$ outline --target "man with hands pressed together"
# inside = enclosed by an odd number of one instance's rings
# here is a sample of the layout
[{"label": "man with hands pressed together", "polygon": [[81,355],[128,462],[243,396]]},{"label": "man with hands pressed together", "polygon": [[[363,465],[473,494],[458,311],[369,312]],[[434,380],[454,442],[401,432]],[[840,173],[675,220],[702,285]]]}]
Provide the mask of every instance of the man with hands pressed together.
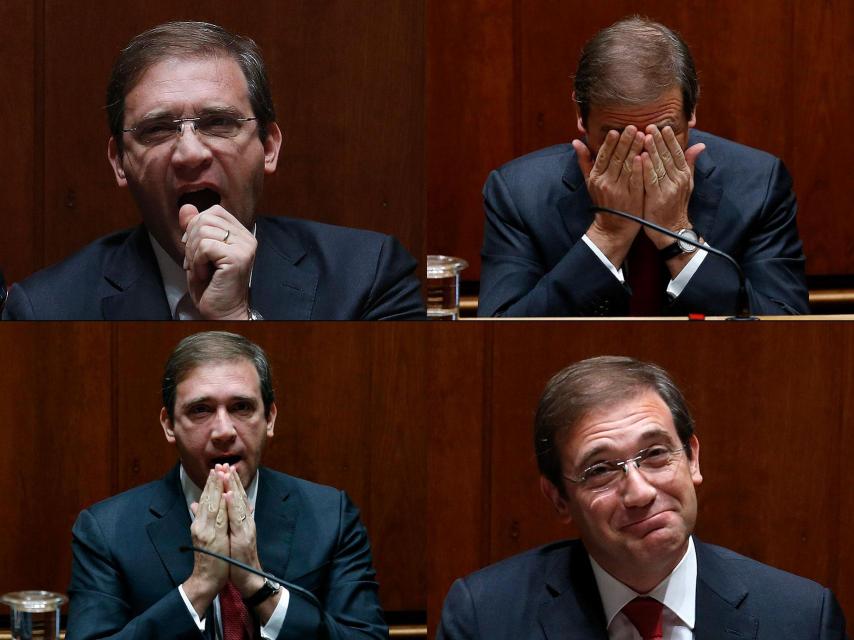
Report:
[{"label": "man with hands pressed together", "polygon": [[648,315],[700,313],[730,316],[736,309],[737,275],[731,265],[692,246],[616,215],[588,210],[593,205],[624,211],[669,229],[683,237],[731,253],[745,270],[752,311],[763,315],[808,312],[803,255],[795,221],[796,205],[789,176],[779,159],[694,129],[699,85],[690,51],[677,34],[661,24],[635,17],[624,19],[598,33],[583,49],[576,76],[573,98],[577,106],[577,127],[584,138],[526,155],[492,172],[484,188],[486,219],[479,312],[481,316],[571,316]]},{"label": "man with hands pressed together", "polygon": [[[178,344],[165,367],[160,421],[167,441],[176,447],[181,462],[163,478],[120,494],[83,510],[73,528],[73,560],[67,637],[71,640],[95,638],[222,639],[384,638],[388,632],[380,609],[368,538],[357,509],[344,493],[259,466],[266,442],[273,437],[277,413],[269,365],[262,349],[241,336],[220,331],[190,335]],[[225,555],[311,591],[320,602],[320,609],[300,594],[205,554],[181,552],[180,547],[192,545]]]},{"label": "man with hands pressed together", "polygon": [[275,319],[401,319],[425,317],[415,261],[394,238],[374,232],[340,227],[296,218],[259,216],[257,210],[265,178],[276,171],[283,135],[278,125],[264,62],[255,42],[207,22],[174,22],[161,25],[136,36],[115,62],[107,93],[107,112],[111,134],[106,152],[118,186],[129,189],[143,220],[140,226],[99,239],[63,261],[14,285],[3,317],[11,319],[113,320],[182,319],[240,320]]}]

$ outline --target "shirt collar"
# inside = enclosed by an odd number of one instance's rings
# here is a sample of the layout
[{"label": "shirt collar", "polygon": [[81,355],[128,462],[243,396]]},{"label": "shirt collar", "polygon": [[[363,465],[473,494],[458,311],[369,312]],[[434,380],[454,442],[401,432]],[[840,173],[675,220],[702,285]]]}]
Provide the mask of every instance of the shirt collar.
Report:
[{"label": "shirt collar", "polygon": [[[177,319],[176,310],[182,299],[188,293],[187,276],[182,266],[178,265],[150,232],[148,234],[162,279],[164,290],[170,310],[170,314],[173,319]],[[256,236],[257,224],[253,224],[252,235]],[[251,287],[252,271],[250,271],[249,283]]]},{"label": "shirt collar", "polygon": [[612,576],[600,566],[591,555],[590,559],[605,614],[608,627],[626,604],[638,596],[645,595],[656,599],[671,611],[688,627],[693,629],[695,624],[696,589],[697,575],[697,560],[693,539],[689,537],[687,550],[679,563],[669,575],[647,594],[639,594]]},{"label": "shirt collar", "polygon": [[[186,503],[192,519],[195,519],[189,505],[199,502],[203,488],[198,487],[186,473],[183,465],[180,465],[179,475],[182,488]],[[251,506],[254,511],[260,479],[260,475],[257,471],[248,488],[245,489]]]}]

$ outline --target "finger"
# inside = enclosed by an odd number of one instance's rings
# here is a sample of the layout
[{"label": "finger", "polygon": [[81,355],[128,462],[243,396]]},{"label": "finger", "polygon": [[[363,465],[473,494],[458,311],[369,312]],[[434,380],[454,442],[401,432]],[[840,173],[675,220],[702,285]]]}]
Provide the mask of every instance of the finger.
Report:
[{"label": "finger", "polygon": [[[623,169],[620,175],[620,179],[625,179],[631,181],[635,166],[634,161],[639,155],[643,148],[644,140],[644,134],[636,130],[626,157],[623,161],[622,165]],[[642,183],[642,176],[638,175],[638,177]],[[637,165],[639,173],[640,171],[640,165]]]},{"label": "finger", "polygon": [[685,160],[684,154],[680,144],[671,126],[666,126],[662,132],[662,136],[668,152],[669,152],[672,157],[675,168],[679,171],[684,171],[688,169],[688,166]]},{"label": "finger", "polygon": [[660,190],[659,178],[654,169],[653,160],[648,152],[642,153],[643,174],[644,188],[647,193],[655,192]]},{"label": "finger", "polygon": [[[660,152],[660,148],[656,140],[656,134],[660,139],[660,133],[655,125],[649,125],[647,129],[644,146],[651,159],[653,168],[658,180],[659,181],[667,175],[667,171],[664,165]],[[663,145],[663,140],[661,144]]]},{"label": "finger", "polygon": [[180,227],[185,234],[189,225],[199,214],[198,210],[194,205],[186,204],[179,209],[179,223]]},{"label": "finger", "polygon": [[688,167],[692,174],[693,173],[696,161],[700,154],[706,149],[706,145],[703,143],[698,143],[688,148],[685,152],[685,160]]},{"label": "finger", "polygon": [[[629,177],[629,189],[631,193],[639,193],[644,191],[644,173],[641,155],[635,155],[632,159],[632,171]],[[641,141],[643,138],[641,135]]]},{"label": "finger", "polygon": [[197,509],[194,513],[203,525],[206,521],[208,509],[214,484],[214,472],[211,470],[197,504]]},{"label": "finger", "polygon": [[674,179],[677,172],[673,158],[665,142],[661,131],[658,127],[654,127],[652,133],[653,141],[661,164],[655,166],[658,175],[660,179],[664,177],[663,173]]},{"label": "finger", "polygon": [[632,146],[637,129],[634,125],[628,125],[621,133],[614,151],[608,166],[608,174],[612,179],[617,180],[625,168],[623,164],[628,157],[630,147]]},{"label": "finger", "polygon": [[245,501],[248,506],[249,500],[236,469],[232,467],[231,470],[231,474],[232,478],[231,483],[231,487],[235,489],[241,498]]},{"label": "finger", "polygon": [[589,176],[593,166],[593,160],[590,150],[583,141],[577,139],[572,141],[572,146],[576,153],[577,159],[585,179],[586,180]]},{"label": "finger", "polygon": [[224,529],[228,521],[228,510],[225,495],[224,493],[219,496],[215,523],[216,528],[221,530]]},{"label": "finger", "polygon": [[611,129],[606,136],[605,139],[596,156],[591,175],[601,175],[605,173],[609,165],[611,157],[620,137],[617,131]]},{"label": "finger", "polygon": [[234,532],[245,526],[249,518],[249,514],[246,505],[237,491],[230,491],[225,494],[230,528]]}]

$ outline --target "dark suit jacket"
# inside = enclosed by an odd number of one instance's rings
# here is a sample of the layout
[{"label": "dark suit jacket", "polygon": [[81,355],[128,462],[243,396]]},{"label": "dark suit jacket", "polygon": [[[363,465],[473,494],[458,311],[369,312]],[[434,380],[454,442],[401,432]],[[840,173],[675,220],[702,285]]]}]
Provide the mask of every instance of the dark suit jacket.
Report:
[{"label": "dark suit jacket", "polygon": [[[572,146],[558,145],[518,158],[491,173],[484,187],[486,219],[479,305],[480,316],[595,316],[628,315],[630,289],[618,281],[581,239],[594,218],[588,209],[592,204]],[[707,148],[696,161],[693,192],[689,204],[689,217],[700,236],[711,246],[733,255],[745,272],[751,308],[754,314],[808,313],[808,295],[804,272],[805,261],[796,225],[796,204],[789,175],[781,162],[771,155],[692,129],[689,144],[704,142]],[[731,264],[709,254],[680,295],[661,312],[681,316],[694,311],[711,315],[731,315],[736,311],[737,276]]]},{"label": "dark suit jacket", "polygon": [[[447,595],[437,636],[438,640],[608,640],[605,617],[589,558],[580,540],[557,542],[513,557],[455,581]],[[745,639],[764,640],[841,640],[846,637],[844,617],[832,593],[814,582],[772,568],[720,547],[705,544],[695,540],[698,564],[695,634],[697,640]]]},{"label": "dark suit jacket", "polygon": [[[191,544],[190,519],[176,466],[166,477],[106,500],[81,512],[73,529],[73,559],[67,639],[76,640],[94,638],[139,639],[199,639],[203,638],[176,588],[192,573],[193,554],[178,552],[178,546]],[[369,543],[357,509],[343,492],[263,468],[255,509],[258,551],[263,569],[313,592],[325,607],[322,616],[312,605],[292,591],[281,639],[313,638],[350,639],[386,638],[388,633],[379,604]]]},{"label": "dark suit jacket", "polygon": [[[258,244],[252,279],[251,305],[268,320],[392,319],[426,318],[414,259],[393,237],[372,232],[283,217],[258,218],[256,233]],[[29,320],[168,320],[170,313],[155,256],[144,227],[140,226],[101,238],[60,263],[40,271],[12,287],[3,318]]]}]

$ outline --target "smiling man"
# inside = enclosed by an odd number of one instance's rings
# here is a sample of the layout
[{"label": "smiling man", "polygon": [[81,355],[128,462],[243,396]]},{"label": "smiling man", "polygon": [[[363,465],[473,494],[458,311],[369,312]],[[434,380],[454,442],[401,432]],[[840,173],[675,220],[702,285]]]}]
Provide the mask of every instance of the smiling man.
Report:
[{"label": "smiling man", "polygon": [[770,640],[846,639],[844,618],[833,593],[813,582],[775,569],[692,537],[697,517],[696,486],[701,483],[700,446],[684,397],[665,371],[655,365],[627,358],[606,356],[580,361],[551,378],[539,403],[535,419],[534,442],[542,490],[564,523],[575,523],[581,539],[556,542],[510,558],[456,581],[447,595],[437,636],[438,640],[562,640],[570,638],[623,640],[752,638]]},{"label": "smiling man", "polygon": [[13,286],[4,317],[15,319],[214,319],[219,320],[286,319],[396,319],[425,317],[415,261],[392,236],[284,217],[260,217],[256,211],[265,177],[276,171],[282,139],[261,54],[253,40],[231,34],[213,23],[175,22],[161,25],[135,37],[115,62],[107,93],[107,112],[111,132],[107,152],[118,186],[129,189],[143,219],[140,226],[98,240],[67,259]]},{"label": "smiling man", "polygon": [[613,214],[589,211],[592,205],[624,211],[733,256],[745,273],[748,298],[752,313],[771,315],[809,312],[802,248],[796,225],[796,204],[790,177],[780,159],[695,129],[700,85],[691,53],[679,35],[662,24],[632,16],[599,32],[584,46],[575,76],[573,96],[579,139],[517,158],[491,173],[483,189],[486,221],[482,254],[483,263],[478,313],[482,316],[577,316],[731,315],[737,311],[738,278],[734,267],[717,256]]},{"label": "smiling man", "polygon": [[[71,640],[98,638],[197,638],[233,640],[303,638],[386,638],[388,633],[380,608],[369,543],[355,506],[343,492],[260,467],[265,444],[273,436],[277,413],[269,364],[262,349],[241,336],[223,332],[193,334],[180,342],[170,357],[163,376],[160,422],[167,441],[176,447],[180,462],[164,478],[111,498],[82,511],[73,528],[73,560],[67,637]],[[287,588],[203,554],[180,553],[179,547],[190,544],[224,554],[312,591],[320,602],[321,609]]]}]

